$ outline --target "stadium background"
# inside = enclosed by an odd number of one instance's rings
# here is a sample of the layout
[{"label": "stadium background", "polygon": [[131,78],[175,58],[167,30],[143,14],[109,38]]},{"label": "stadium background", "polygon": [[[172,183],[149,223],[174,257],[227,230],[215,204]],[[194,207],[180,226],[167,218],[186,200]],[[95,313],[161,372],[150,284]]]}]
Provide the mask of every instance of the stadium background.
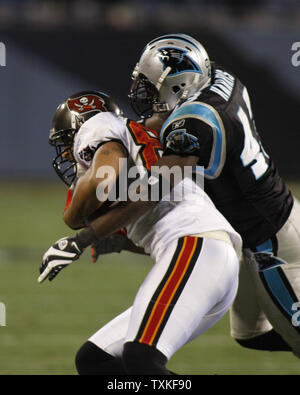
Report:
[{"label": "stadium background", "polygon": [[[300,198],[299,152],[300,67],[292,66],[292,44],[300,40],[300,8],[298,0],[256,0],[251,2],[234,0],[103,1],[85,0],[64,1],[0,0],[0,41],[6,45],[6,67],[0,67],[0,106],[1,122],[0,145],[0,212],[2,225],[0,243],[0,301],[6,305],[6,326],[0,327],[0,374],[75,374],[74,355],[81,344],[97,329],[131,304],[136,291],[152,263],[150,259],[127,253],[113,254],[104,257],[95,265],[90,264],[89,252],[85,253],[82,260],[66,270],[52,283],[37,284],[38,269],[43,252],[58,238],[71,233],[62,222],[61,217],[65,199],[65,187],[56,177],[51,166],[53,152],[48,143],[48,133],[52,116],[58,103],[71,94],[82,89],[103,90],[117,99],[127,115],[134,117],[127,100],[131,72],[143,46],[151,39],[164,33],[181,32],[191,34],[204,44],[211,58],[238,74],[249,89],[259,132],[262,136],[265,148],[274,158],[282,174],[296,195]],[[290,354],[259,352],[243,349],[230,338],[228,315],[223,320],[200,338],[183,348],[172,359],[168,367],[182,374],[299,374],[299,361]]]}]

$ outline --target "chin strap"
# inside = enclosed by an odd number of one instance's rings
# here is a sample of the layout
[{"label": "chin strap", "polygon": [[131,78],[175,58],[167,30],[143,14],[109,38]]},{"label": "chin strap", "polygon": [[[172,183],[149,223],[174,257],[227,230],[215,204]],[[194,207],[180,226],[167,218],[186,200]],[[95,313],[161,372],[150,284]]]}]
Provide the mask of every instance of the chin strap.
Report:
[{"label": "chin strap", "polygon": [[157,90],[160,91],[162,85],[165,79],[170,72],[172,70],[170,66],[168,66],[161,75],[158,80],[157,84],[155,85]]},{"label": "chin strap", "polygon": [[[164,71],[159,78],[157,83],[155,86],[158,92],[159,92],[163,83],[167,76],[170,72],[172,70],[171,67],[168,66]],[[169,104],[167,103],[154,103],[153,106],[153,111],[156,112],[165,112],[170,111]]]},{"label": "chin strap", "polygon": [[170,111],[168,103],[154,103],[153,106],[153,110],[155,113],[166,112]]}]

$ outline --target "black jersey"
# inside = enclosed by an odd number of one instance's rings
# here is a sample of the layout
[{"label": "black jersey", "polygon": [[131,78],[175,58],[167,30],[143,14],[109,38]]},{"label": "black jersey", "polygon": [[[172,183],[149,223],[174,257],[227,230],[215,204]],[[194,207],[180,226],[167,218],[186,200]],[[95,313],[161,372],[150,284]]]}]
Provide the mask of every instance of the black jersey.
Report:
[{"label": "black jersey", "polygon": [[293,197],[281,178],[272,160],[263,148],[260,137],[256,130],[247,88],[233,75],[217,65],[213,65],[213,83],[198,96],[193,97],[174,110],[162,127],[160,136],[165,150],[165,154],[190,155],[199,155],[199,160],[198,164],[204,168],[205,182],[205,191],[211,198],[218,209],[242,236],[245,247],[255,247],[272,237],[283,225],[289,216],[293,203]]}]

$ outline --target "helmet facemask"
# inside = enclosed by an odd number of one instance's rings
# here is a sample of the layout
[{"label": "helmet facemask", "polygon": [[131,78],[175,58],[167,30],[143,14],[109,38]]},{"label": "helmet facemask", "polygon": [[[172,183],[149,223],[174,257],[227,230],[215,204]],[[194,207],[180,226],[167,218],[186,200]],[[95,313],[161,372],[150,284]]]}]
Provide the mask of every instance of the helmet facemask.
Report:
[{"label": "helmet facemask", "polygon": [[52,165],[56,173],[59,177],[66,185],[71,186],[76,178],[77,174],[77,167],[76,162],[73,155],[73,146],[74,138],[76,131],[75,129],[70,129],[68,130],[63,130],[53,133],[49,141],[50,144],[55,147],[56,152],[56,156],[53,160]]},{"label": "helmet facemask", "polygon": [[130,92],[129,96],[131,105],[134,111],[142,118],[150,118],[153,114],[153,104],[158,102],[159,93],[155,86],[142,74],[139,74],[133,81]]}]

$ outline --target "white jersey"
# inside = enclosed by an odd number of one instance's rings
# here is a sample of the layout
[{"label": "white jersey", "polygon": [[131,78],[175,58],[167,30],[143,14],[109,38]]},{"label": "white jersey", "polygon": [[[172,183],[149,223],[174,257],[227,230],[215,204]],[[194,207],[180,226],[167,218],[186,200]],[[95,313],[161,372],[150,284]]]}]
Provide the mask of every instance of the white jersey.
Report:
[{"label": "white jersey", "polygon": [[[172,196],[180,191],[181,201],[176,201],[167,195],[150,210],[136,221],[127,227],[127,236],[137,245],[143,248],[154,257],[160,250],[175,240],[184,236],[201,234],[205,232],[224,231],[228,233],[235,248],[239,254],[242,244],[241,239],[228,222],[216,208],[205,192],[190,179],[185,178],[175,187]],[[74,142],[74,156],[76,161],[87,170],[91,164],[94,153],[102,144],[112,141],[117,141],[123,144],[127,151],[130,158],[135,166],[143,166],[148,172],[162,154],[162,147],[157,134],[138,123],[124,118],[118,117],[111,113],[106,112],[97,114],[84,123],[76,135]]]}]

